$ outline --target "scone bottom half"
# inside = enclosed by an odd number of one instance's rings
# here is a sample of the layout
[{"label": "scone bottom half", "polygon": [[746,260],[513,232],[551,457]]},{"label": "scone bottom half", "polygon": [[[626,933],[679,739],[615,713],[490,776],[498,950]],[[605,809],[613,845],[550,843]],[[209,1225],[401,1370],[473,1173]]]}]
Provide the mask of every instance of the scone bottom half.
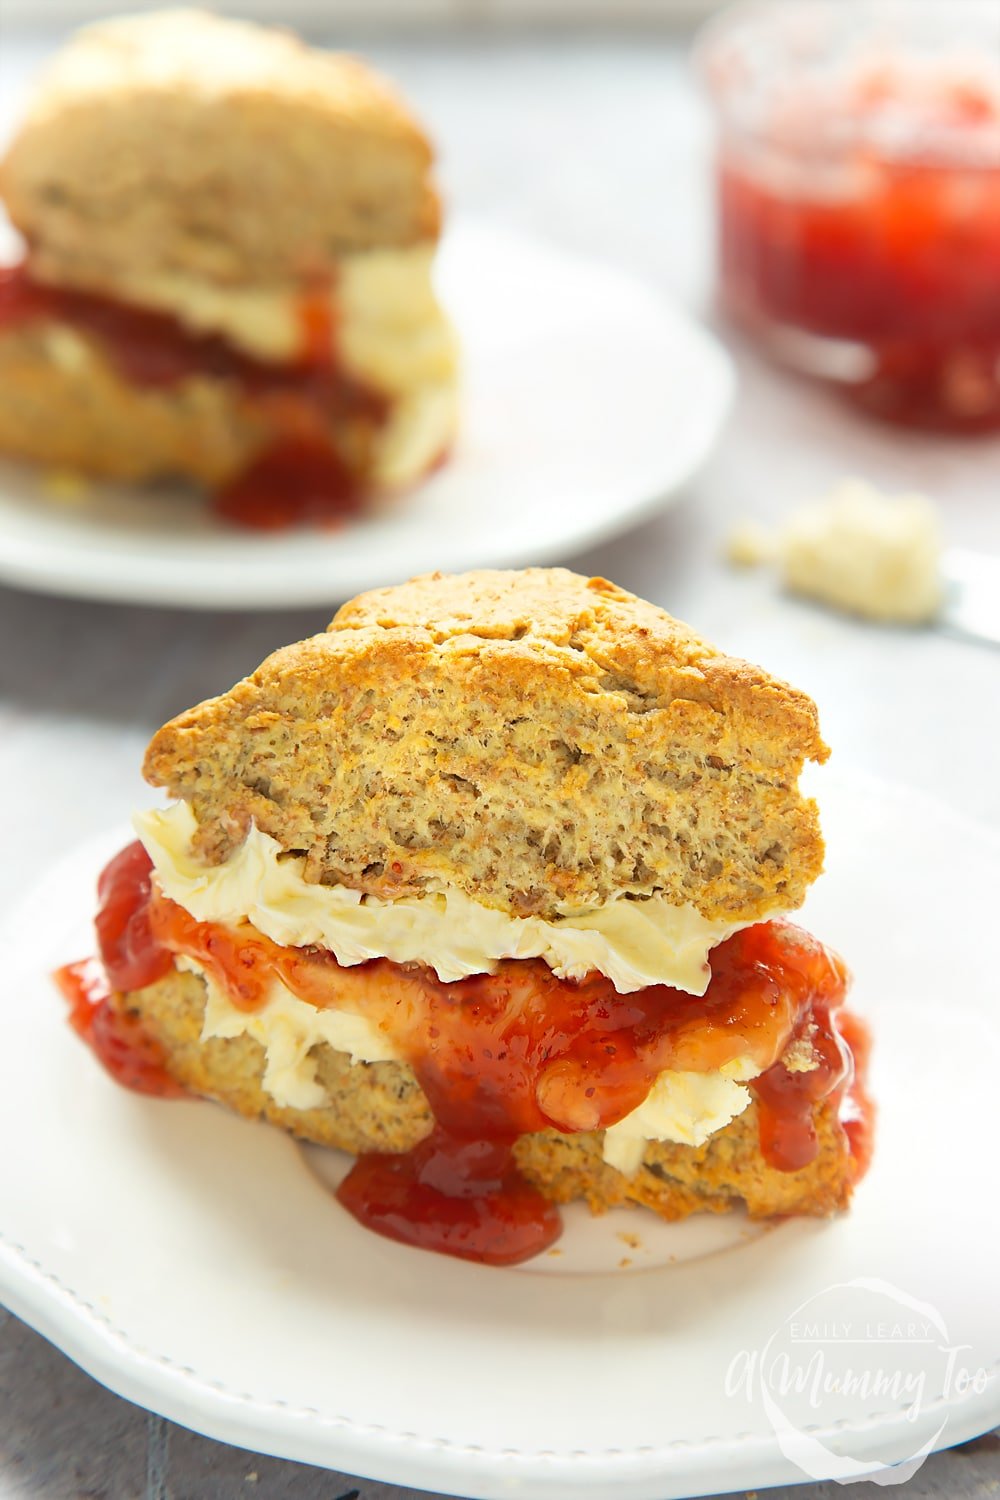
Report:
[{"label": "scone bottom half", "polygon": [[301,524],[328,527],[407,488],[445,459],[455,434],[458,407],[456,338],[435,294],[432,271],[442,219],[430,144],[416,119],[389,85],[358,59],[310,48],[289,33],[191,9],[122,17],[81,30],[47,67],[0,167],[0,196],[25,245],[20,264],[0,268],[0,451],[58,473],[138,483],[180,479],[206,492],[219,520],[261,530]]},{"label": "scone bottom half", "polygon": [[865,1087],[867,1030],[842,1007],[850,978],[840,958],[786,919],[823,863],[815,806],[797,792],[802,762],[826,758],[811,701],[758,669],[725,656],[669,615],[606,582],[557,569],[425,577],[352,600],[323,634],[274,654],[247,680],[167,724],[150,743],[145,775],[176,799],[171,808],[137,817],[139,836],[101,875],[97,924],[100,958],[59,971],[74,1024],[119,1081],[148,1093],[195,1093],[357,1157],[337,1196],[362,1223],[399,1241],[491,1264],[512,1264],[548,1249],[561,1231],[557,1204],[581,1197],[596,1211],[631,1201],[673,1220],[698,1211],[826,1215],[845,1208],[870,1156],[872,1109]]}]

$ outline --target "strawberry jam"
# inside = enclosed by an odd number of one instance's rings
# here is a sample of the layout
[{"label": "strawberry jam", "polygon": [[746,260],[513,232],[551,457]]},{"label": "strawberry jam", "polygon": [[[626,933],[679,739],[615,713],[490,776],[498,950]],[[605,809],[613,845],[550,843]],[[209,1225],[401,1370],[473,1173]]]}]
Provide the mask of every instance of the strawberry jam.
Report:
[{"label": "strawberry jam", "polygon": [[163,1051],[145,1030],[140,1020],[115,1006],[104,968],[97,959],[90,959],[64,966],[52,976],[70,1007],[70,1025],[91,1048],[108,1073],[120,1084],[130,1090],[163,1098],[182,1097],[186,1092],[166,1070]]},{"label": "strawberry jam", "polygon": [[[749,1053],[761,1068],[770,1068],[806,1017],[832,1025],[822,1005],[840,1005],[847,985],[844,967],[820,944],[789,924],[765,924],[743,931],[717,947],[711,956],[712,980],[704,997],[660,985],[621,995],[607,978],[594,972],[578,982],[558,979],[541,959],[500,961],[495,972],[452,982],[441,982],[431,969],[378,959],[344,969],[327,950],[280,947],[246,923],[239,929],[197,921],[176,904],[154,894],[149,913],[154,940],[199,962],[239,1009],[259,1009],[276,979],[297,997],[318,1008],[338,1007],[365,1017],[391,1038],[393,1049],[413,1067],[437,1121],[456,1134],[464,1134],[474,1116],[476,1133],[509,1136],[553,1128],[569,1132],[601,1129],[620,1120],[644,1100],[656,1076],[665,1069],[710,1071]],[[842,1080],[830,1073],[828,1092]]]},{"label": "strawberry jam", "polygon": [[[494,972],[448,983],[420,965],[401,966],[383,958],[345,968],[325,949],[280,947],[247,923],[234,927],[198,921],[151,886],[149,861],[140,845],[132,845],[111,862],[100,881],[99,939],[110,982],[115,988],[139,988],[168,971],[176,954],[194,959],[241,1010],[254,1011],[265,1005],[276,981],[310,1006],[338,1008],[362,1017],[386,1036],[393,1053],[411,1066],[435,1118],[432,1132],[408,1153],[368,1153],[356,1162],[337,1195],[360,1222],[393,1239],[489,1264],[514,1264],[546,1248],[560,1233],[559,1212],[517,1172],[512,1150],[519,1135],[553,1129],[566,1133],[601,1130],[621,1120],[644,1100],[657,1076],[666,1069],[709,1071],[748,1054],[761,1071],[750,1086],[756,1098],[762,1155],[778,1171],[797,1171],[809,1165],[817,1151],[815,1111],[823,1101],[840,1101],[859,1176],[867,1163],[871,1112],[861,1079],[867,1049],[860,1023],[839,1014],[848,979],[842,962],[803,931],[783,921],[761,924],[736,934],[712,951],[710,985],[701,998],[659,984],[624,996],[596,972],[579,981],[560,980],[539,960],[501,961]],[[115,1062],[81,1000],[74,1002],[74,1023],[122,1081],[155,1076],[158,1058],[139,1041],[130,1066]],[[93,973],[72,965],[61,987],[95,985]],[[793,1040],[803,1069],[791,1072],[780,1060]],[[98,987],[87,1003],[100,1012],[106,998]],[[853,1078],[852,1047],[856,1048],[859,1078]]]},{"label": "strawberry jam", "polygon": [[[658,1074],[666,1068],[708,1071],[749,1053],[763,1071],[755,1082],[763,1155],[778,1170],[793,1171],[809,1165],[818,1150],[813,1118],[818,1102],[845,1092],[851,1081],[850,1057],[833,1018],[846,993],[847,973],[830,951],[788,923],[761,924],[737,934],[713,951],[711,985],[701,998],[662,985],[623,995],[597,973],[577,982],[558,980],[541,960],[503,961],[494,973],[445,984],[427,969],[379,960],[344,969],[324,950],[282,948],[246,924],[239,930],[198,922],[172,903],[154,895],[150,922],[156,940],[197,960],[241,1009],[262,1006],[275,979],[310,1005],[339,1007],[363,1015],[391,1038],[394,1051],[411,1065],[437,1122],[432,1136],[402,1156],[380,1153],[361,1158],[340,1189],[340,1200],[362,1221],[386,1235],[470,1258],[512,1263],[552,1242],[552,1210],[514,1171],[510,1151],[519,1134],[555,1128],[564,1132],[599,1130],[617,1122],[642,1102]],[[778,1060],[793,1036],[808,1041],[809,1069],[790,1074]]]},{"label": "strawberry jam", "polygon": [[802,371],[828,378],[869,413],[910,426],[974,432],[1000,428],[1000,69],[997,64],[995,23],[982,39],[981,56],[947,57],[963,27],[958,17],[950,28],[942,9],[938,54],[907,51],[905,23],[893,47],[880,30],[850,23],[851,6],[827,6],[831,53],[822,53],[824,26],[796,28],[795,6],[745,13],[705,56],[706,75],[718,105],[721,128],[717,183],[720,287],[725,308],[772,352]]},{"label": "strawberry jam", "polygon": [[369,1153],[359,1158],[338,1190],[337,1199],[362,1224],[387,1237],[422,1248],[492,1265],[512,1265],[533,1257],[555,1242],[563,1229],[559,1210],[519,1174],[512,1159],[513,1138],[496,1137],[475,1138],[451,1134],[438,1125],[425,1140],[406,1153]]},{"label": "strawberry jam", "polygon": [[305,522],[315,524],[334,522],[361,509],[364,486],[330,441],[331,428],[343,420],[370,435],[386,421],[388,400],[349,376],[337,363],[333,301],[328,284],[304,289],[297,303],[301,353],[288,363],[271,363],[255,358],[218,335],[193,332],[172,316],[81,290],[34,281],[23,263],[0,270],[0,327],[52,321],[67,325],[94,340],[121,377],[136,387],[167,388],[198,377],[223,380],[239,392],[245,408],[275,435],[244,471],[236,475],[214,496],[216,514],[243,527],[271,530]]},{"label": "strawberry jam", "polygon": [[330,444],[319,436],[305,439],[288,439],[270,446],[244,470],[218,489],[214,498],[214,513],[243,526],[257,530],[280,530],[297,523],[333,528],[363,508],[364,489]]},{"label": "strawberry jam", "polygon": [[773,1165],[784,1171],[795,1171],[810,1164],[816,1156],[817,1139],[813,1118],[813,1106],[833,1091],[850,1082],[852,1071],[851,1054],[832,1021],[827,1008],[818,1001],[813,1004],[808,1027],[812,1057],[819,1064],[806,1071],[790,1071],[780,1060],[753,1081],[752,1087],[758,1104],[758,1123],[762,1155]]},{"label": "strawberry jam", "polygon": [[53,978],[70,1007],[70,1023],[116,1081],[135,1091],[166,1097],[180,1096],[185,1092],[166,1071],[162,1049],[144,1030],[140,1019],[115,1006],[113,992],[140,989],[172,971],[174,958],[152,935],[149,915],[152,865],[144,848],[137,840],[121,851],[105,868],[98,881],[99,908],[95,923],[101,957],[66,965]]},{"label": "strawberry jam", "polygon": [[165,976],[173,968],[173,957],[153,937],[150,924],[150,907],[152,864],[141,842],[134,841],[110,861],[98,880],[99,908],[95,923],[101,959],[111,988],[120,991],[139,989]]}]

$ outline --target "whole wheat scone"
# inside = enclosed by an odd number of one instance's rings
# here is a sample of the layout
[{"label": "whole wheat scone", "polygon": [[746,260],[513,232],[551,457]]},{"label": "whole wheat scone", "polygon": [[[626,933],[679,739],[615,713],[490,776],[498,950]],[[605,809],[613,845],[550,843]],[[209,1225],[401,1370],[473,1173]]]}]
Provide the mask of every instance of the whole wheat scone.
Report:
[{"label": "whole wheat scone", "polygon": [[286,850],[306,854],[306,879],[341,884],[385,898],[451,887],[486,905],[547,918],[604,904],[622,894],[694,905],[707,919],[749,922],[799,905],[824,856],[815,805],[798,794],[797,779],[804,760],[827,758],[812,700],[753,665],[725,656],[668,614],[600,578],[586,579],[560,568],[427,577],[359,597],[340,610],[326,632],[277,652],[234,689],[179,716],[156,734],[146,756],[146,778],[190,802],[199,822],[199,851],[209,863],[223,862],[254,822]]},{"label": "whole wheat scone", "polygon": [[[863,1032],[833,1022],[850,978],[841,960],[790,924],[757,925],[799,903],[823,861],[815,807],[797,791],[803,761],[826,758],[812,701],[757,668],[725,656],[671,616],[600,578],[536,569],[424,577],[351,600],[322,634],[276,653],[250,678],[161,728],[148,749],[145,774],[181,803],[136,818],[141,844],[124,849],[103,874],[99,932],[110,992],[102,1001],[124,1033],[143,1036],[161,1089],[164,1069],[188,1090],[360,1159],[339,1191],[342,1203],[372,1228],[477,1258],[535,1253],[559,1222],[517,1179],[510,1160],[552,1203],[584,1198],[595,1211],[632,1201],[668,1219],[744,1206],[752,1216],[831,1213],[846,1206],[866,1158],[851,1121],[865,1121]],[[506,1229],[531,1202],[530,1248]],[[849,1075],[855,1040],[860,1070],[857,1093]],[[597,944],[573,948],[581,933],[598,932]],[[694,907],[714,928],[705,935],[689,911]],[[696,963],[684,958],[692,929]]]},{"label": "whole wheat scone", "polygon": [[[647,1141],[641,1167],[628,1176],[602,1161],[602,1132],[564,1134],[554,1130],[521,1136],[514,1149],[519,1169],[555,1203],[583,1199],[597,1212],[629,1202],[642,1204],[670,1221],[698,1212],[725,1212],[743,1203],[753,1218],[787,1214],[828,1215],[846,1206],[859,1170],[838,1120],[838,1104],[826,1100],[816,1107],[817,1156],[808,1166],[792,1173],[775,1169],[760,1154],[755,1105],[697,1148],[661,1141]],[[117,1003],[142,1019],[144,1030],[160,1044],[169,1074],[194,1093],[215,1099],[249,1118],[262,1118],[307,1141],[352,1152],[409,1150],[430,1132],[433,1122],[429,1106],[410,1068],[401,1062],[351,1063],[350,1057],[323,1044],[314,1049],[317,1079],[328,1092],[329,1104],[305,1111],[279,1105],[262,1086],[265,1050],[249,1036],[201,1039],[206,991],[200,975],[174,972],[146,989],[118,997]]]},{"label": "whole wheat scone", "polygon": [[343,255],[380,246],[405,247],[438,235],[440,206],[430,176],[431,146],[390,86],[356,59],[309,49],[290,34],[189,9],[118,18],[86,28],[53,60],[0,169],[0,189],[16,228],[45,254],[36,263],[52,281],[98,286],[141,265],[147,273],[177,273],[220,282],[283,282],[322,271]]}]

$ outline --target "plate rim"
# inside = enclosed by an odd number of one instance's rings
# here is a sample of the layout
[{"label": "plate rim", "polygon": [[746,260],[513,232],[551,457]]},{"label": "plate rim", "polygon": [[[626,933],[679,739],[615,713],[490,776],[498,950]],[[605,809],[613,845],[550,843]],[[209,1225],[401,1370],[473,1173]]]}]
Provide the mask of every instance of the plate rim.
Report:
[{"label": "plate rim", "polygon": [[[730,1482],[743,1489],[789,1482],[790,1469],[776,1452],[776,1440],[751,1434],[675,1440],[661,1448],[525,1451],[512,1448],[494,1449],[362,1423],[276,1400],[265,1401],[203,1377],[166,1356],[136,1347],[110,1319],[72,1291],[0,1231],[0,1273],[8,1262],[23,1279],[13,1287],[0,1275],[0,1286],[9,1309],[115,1394],[203,1435],[243,1449],[329,1469],[344,1463],[346,1473],[373,1480],[464,1495],[471,1479],[477,1484],[477,1500],[504,1500],[514,1479],[525,1500],[572,1500],[573,1496],[614,1481],[617,1495],[635,1500],[670,1500],[663,1482],[685,1481],[674,1496],[712,1494]],[[938,1399],[923,1410],[953,1413],[944,1449],[989,1431],[1000,1419],[1000,1355],[991,1366],[991,1382],[980,1398]],[[912,1450],[912,1426],[902,1411],[887,1422],[880,1414],[856,1424],[816,1426],[809,1435],[819,1441],[844,1435],[905,1438],[901,1458]],[[54,1310],[61,1307],[72,1313],[73,1325],[63,1324]],[[330,1446],[318,1434],[337,1433],[342,1444]],[[706,1453],[714,1460],[710,1471],[698,1461]]]}]

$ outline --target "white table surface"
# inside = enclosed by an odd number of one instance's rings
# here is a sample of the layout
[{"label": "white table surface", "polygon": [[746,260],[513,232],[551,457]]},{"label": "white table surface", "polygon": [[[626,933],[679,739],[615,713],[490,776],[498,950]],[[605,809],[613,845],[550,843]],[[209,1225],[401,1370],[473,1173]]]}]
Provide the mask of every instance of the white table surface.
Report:
[{"label": "white table surface", "polygon": [[[1000,653],[935,634],[866,627],[779,597],[766,576],[732,574],[719,559],[730,522],[750,515],[767,520],[847,474],[861,474],[892,490],[919,488],[939,500],[949,542],[1000,552],[1000,440],[943,440],[880,429],[736,349],[742,382],[736,408],[717,454],[680,504],[649,525],[595,553],[564,559],[582,572],[599,572],[676,612],[729,651],[755,659],[814,695],[837,766],[858,768],[930,793],[979,822],[1000,830]],[[630,269],[707,317],[711,271],[707,124],[687,79],[680,44],[664,36],[497,38],[485,36],[376,44],[369,50],[403,85],[442,145],[442,178],[452,204]],[[148,796],[137,769],[148,736],[164,719],[249,672],[271,649],[322,627],[327,611],[212,615],[67,602],[0,589],[0,782],[6,790],[0,896],[14,897],[71,844],[124,817]],[[364,1500],[405,1493],[225,1448],[147,1416],[98,1387],[23,1325],[0,1311],[0,1497],[107,1497],[340,1497],[357,1489]],[[1000,1493],[1000,1438],[931,1459],[907,1489],[907,1496],[975,1500]],[[15,111],[27,71],[46,46],[5,34],[0,46],[0,128]],[[802,1500],[843,1493],[831,1485],[795,1490]],[[850,1491],[859,1500],[883,1491],[863,1484]]]}]

